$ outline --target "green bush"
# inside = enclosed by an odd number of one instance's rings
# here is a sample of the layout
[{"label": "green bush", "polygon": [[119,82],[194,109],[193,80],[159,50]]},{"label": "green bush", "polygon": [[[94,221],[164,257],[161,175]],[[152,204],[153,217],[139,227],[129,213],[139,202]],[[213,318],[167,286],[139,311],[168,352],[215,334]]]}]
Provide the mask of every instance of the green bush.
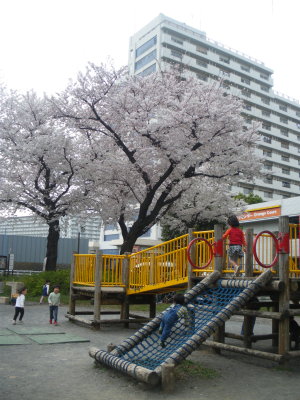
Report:
[{"label": "green bush", "polygon": [[39,273],[40,274],[30,275],[15,276],[13,277],[9,276],[4,279],[6,281],[19,281],[24,282],[24,284],[28,290],[28,297],[40,296],[42,292],[42,287],[47,279],[50,281],[50,291],[52,291],[54,286],[58,285],[62,294],[69,294],[70,278],[70,272],[67,270],[60,270],[58,271],[47,271]]}]

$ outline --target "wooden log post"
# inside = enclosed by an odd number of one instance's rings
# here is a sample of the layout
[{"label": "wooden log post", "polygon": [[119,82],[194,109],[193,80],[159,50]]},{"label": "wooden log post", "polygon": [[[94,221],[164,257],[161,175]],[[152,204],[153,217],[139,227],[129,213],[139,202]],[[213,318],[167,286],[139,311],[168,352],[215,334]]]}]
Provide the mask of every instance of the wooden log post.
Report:
[{"label": "wooden log post", "polygon": [[[125,287],[124,299],[122,304],[121,306],[120,319],[127,320],[129,320],[130,307],[129,304],[129,298],[127,294],[128,288],[129,290],[130,269],[130,262],[129,255],[132,253],[128,252],[125,252],[125,258],[123,259],[122,268],[122,281]],[[124,327],[128,328],[129,324],[128,322],[124,322]]]},{"label": "wooden log post", "polygon": [[[219,224],[215,224],[217,225],[214,225],[214,238],[216,244],[214,258],[215,262],[214,267],[214,271],[218,271],[222,276],[223,260],[223,242],[222,238],[223,234],[223,226]],[[225,322],[224,325],[218,327],[213,335],[213,337],[214,341],[222,343],[226,342],[225,341]],[[221,352],[220,349],[214,348],[213,352],[218,354]],[[220,244],[218,247],[218,243]]]},{"label": "wooden log post", "polygon": [[152,295],[150,300],[149,309],[149,317],[150,319],[155,318],[156,314],[156,295]]},{"label": "wooden log post", "polygon": [[289,307],[290,296],[289,289],[289,222],[289,216],[281,216],[279,219],[279,231],[281,236],[280,247],[281,247],[279,255],[279,279],[285,283],[284,289],[280,292],[279,297],[279,313],[287,313],[286,317],[279,321],[278,353],[281,355],[286,355],[289,350]]},{"label": "wooden log post", "polygon": [[[272,346],[274,347],[278,347],[279,324],[278,320],[274,319],[272,319],[272,335],[273,333]],[[272,271],[275,271],[275,275],[274,276],[278,277],[279,271],[279,267],[278,262],[272,267]],[[276,248],[275,243],[273,240],[272,249],[272,260],[275,258],[276,254]],[[278,301],[277,304],[272,306],[272,311],[274,312],[278,312],[279,310],[278,305]],[[274,237],[278,237],[278,231],[272,233],[276,236]]]},{"label": "wooden log post", "polygon": [[175,374],[174,372],[175,368],[174,364],[164,364],[161,369],[161,380],[162,388],[165,393],[170,393],[174,392],[175,386]]},{"label": "wooden log post", "polygon": [[[245,234],[246,243],[247,245],[245,257],[245,278],[253,277],[253,237],[254,233],[252,228],[247,228]],[[242,330],[244,336],[243,341],[245,348],[251,348],[252,343],[251,341],[251,337],[253,334],[253,329],[255,321],[254,317],[245,315],[244,318]]]},{"label": "wooden log post", "polygon": [[[194,286],[194,282],[195,274],[193,271],[193,267],[189,261],[188,264],[188,289],[190,289]],[[194,229],[190,228],[188,230],[188,244],[195,238],[193,233]],[[193,246],[190,251],[190,256],[193,262],[195,263],[195,257],[196,255],[195,246]]]},{"label": "wooden log post", "polygon": [[76,305],[76,299],[74,295],[73,283],[75,274],[75,256],[73,253],[72,260],[70,274],[70,285],[69,304],[69,314],[74,315],[75,315]]},{"label": "wooden log post", "polygon": [[156,372],[126,361],[120,358],[113,355],[112,352],[110,353],[104,351],[93,347],[89,348],[89,355],[97,361],[104,365],[111,367],[126,374],[133,377],[139,381],[154,386],[160,383],[160,376]]},{"label": "wooden log post", "polygon": [[[95,325],[99,320],[100,322],[101,314],[101,290],[102,272],[103,266],[102,251],[98,250],[96,252],[95,274],[95,280],[94,301],[94,321]],[[100,328],[100,323],[99,326]]]}]

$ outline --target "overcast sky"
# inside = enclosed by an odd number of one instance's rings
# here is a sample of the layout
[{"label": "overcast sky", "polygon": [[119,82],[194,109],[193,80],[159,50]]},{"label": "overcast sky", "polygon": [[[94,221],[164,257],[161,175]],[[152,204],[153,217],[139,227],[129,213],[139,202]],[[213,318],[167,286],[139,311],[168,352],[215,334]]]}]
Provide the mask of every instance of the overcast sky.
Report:
[{"label": "overcast sky", "polygon": [[16,0],[0,0],[0,80],[10,88],[18,89],[23,91],[33,89],[40,93],[45,92],[51,94],[64,88],[70,78],[75,78],[78,71],[83,70],[89,61],[97,63],[104,62],[111,56],[117,66],[127,65],[129,37],[161,13],[204,31],[210,38],[264,62],[266,66],[274,70],[274,88],[280,92],[300,100],[300,52],[299,48],[300,30],[300,0],[187,0],[183,1],[169,0]]}]

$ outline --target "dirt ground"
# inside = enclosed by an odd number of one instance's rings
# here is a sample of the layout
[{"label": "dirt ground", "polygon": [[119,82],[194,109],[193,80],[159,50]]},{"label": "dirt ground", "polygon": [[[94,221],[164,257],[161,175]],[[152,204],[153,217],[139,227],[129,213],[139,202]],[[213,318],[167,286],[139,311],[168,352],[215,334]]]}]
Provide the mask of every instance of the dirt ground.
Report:
[{"label": "dirt ground", "polygon": [[[88,347],[93,346],[104,349],[112,342],[116,344],[133,333],[137,327],[128,329],[121,326],[111,326],[97,331],[73,324],[63,317],[67,308],[61,307],[59,311],[59,328],[52,328],[89,339],[90,343],[77,343],[42,345],[35,343],[27,345],[0,346],[0,400],[34,400],[55,399],[72,400],[76,399],[89,400],[122,400],[127,397],[131,400],[181,399],[202,400],[300,400],[300,359],[292,360],[288,366],[279,366],[275,363],[246,356],[225,352],[220,355],[215,354],[205,346],[191,355],[189,359],[215,371],[215,378],[190,376],[177,380],[175,393],[165,394],[159,388],[151,389],[117,372],[101,367],[96,367],[94,361],[88,356]],[[26,305],[24,321],[27,326],[48,327],[48,305],[30,304]],[[0,305],[0,329],[10,327],[14,308],[9,305]],[[228,331],[238,333],[241,327],[242,317],[235,317],[225,326]],[[255,326],[255,333],[270,333],[270,322],[260,319]],[[254,348],[270,350],[271,342],[265,341],[254,344]]]}]

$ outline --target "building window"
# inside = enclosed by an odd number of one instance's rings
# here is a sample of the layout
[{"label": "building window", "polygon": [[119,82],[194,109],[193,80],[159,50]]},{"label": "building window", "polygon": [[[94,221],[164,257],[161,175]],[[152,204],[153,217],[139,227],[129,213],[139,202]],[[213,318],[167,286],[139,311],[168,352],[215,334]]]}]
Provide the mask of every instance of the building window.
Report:
[{"label": "building window", "polygon": [[288,175],[290,174],[290,170],[287,168],[282,168],[282,173]]},{"label": "building window", "polygon": [[207,48],[199,45],[196,46],[196,51],[201,53],[203,54],[207,54],[208,50]]},{"label": "building window", "polygon": [[152,61],[152,60],[156,59],[156,49],[155,49],[144,57],[135,63],[135,71],[139,70],[140,69],[145,65]]},{"label": "building window", "polygon": [[262,128],[266,130],[269,130],[270,132],[271,128],[271,125],[263,122],[262,124]]},{"label": "building window", "polygon": [[104,241],[109,241],[119,239],[119,234],[106,234],[108,235],[104,235]]},{"label": "building window", "polygon": [[251,111],[252,108],[250,104],[244,103],[243,108],[247,110]]},{"label": "building window", "polygon": [[268,163],[265,163],[264,166],[265,169],[268,170],[272,170],[272,164]]},{"label": "building window", "polygon": [[273,181],[272,177],[266,176],[268,177],[265,177],[263,181],[265,182],[263,183],[272,184],[273,182]]},{"label": "building window", "polygon": [[268,198],[272,198],[273,197],[273,193],[271,192],[264,191],[264,197]]},{"label": "building window", "polygon": [[260,86],[260,87],[262,91],[269,92],[269,88],[265,86]]},{"label": "building window", "polygon": [[285,105],[281,104],[279,104],[279,109],[283,111],[287,111],[287,107]]},{"label": "building window", "polygon": [[285,149],[289,149],[289,143],[287,142],[281,142],[281,147]]},{"label": "building window", "polygon": [[260,77],[263,79],[268,80],[269,78],[270,77],[266,74],[262,73],[260,73]]},{"label": "building window", "polygon": [[171,54],[172,56],[177,58],[182,59],[183,55],[183,54],[175,50],[171,50]]},{"label": "building window", "polygon": [[184,41],[179,38],[172,36],[171,39],[173,41],[176,43],[183,45]]},{"label": "building window", "polygon": [[196,64],[202,67],[207,68],[208,65],[205,61],[199,60],[197,58],[196,63]]},{"label": "building window", "polygon": [[220,68],[220,74],[225,77],[230,77],[230,73],[227,71],[221,70]]},{"label": "building window", "polygon": [[267,157],[272,157],[272,151],[268,150],[263,150],[263,155]]},{"label": "building window", "polygon": [[263,116],[270,117],[270,112],[265,110],[262,110],[262,114]]},{"label": "building window", "polygon": [[222,62],[229,64],[230,62],[230,58],[226,56],[219,56],[219,60]]},{"label": "building window", "polygon": [[241,82],[245,84],[250,85],[250,79],[246,78],[243,78],[242,76],[241,81]]},{"label": "building window", "polygon": [[243,71],[250,72],[250,67],[242,64],[241,66],[240,66]]},{"label": "building window", "polygon": [[268,143],[272,143],[272,141],[271,137],[265,136],[264,135],[263,140],[264,142]]},{"label": "building window", "polygon": [[284,128],[280,128],[280,130],[281,134],[287,137],[289,136],[289,134],[288,129]]},{"label": "building window", "polygon": [[269,105],[270,104],[270,100],[268,98],[262,97],[261,100],[263,103]]},{"label": "building window", "polygon": [[152,47],[157,44],[157,36],[155,36],[149,40],[142,45],[138,48],[137,47],[135,54],[136,52],[136,57],[138,57],[144,53]]},{"label": "building window", "polygon": [[282,186],[286,188],[290,188],[290,182],[286,181],[282,181]]},{"label": "building window", "polygon": [[253,192],[252,191],[252,190],[248,188],[243,188],[243,192],[244,194],[248,195]]},{"label": "building window", "polygon": [[280,122],[287,124],[288,123],[288,119],[284,117],[280,117]]},{"label": "building window", "polygon": [[140,236],[141,238],[144,237],[144,238],[152,236],[151,235],[151,230],[148,230],[147,232]]},{"label": "building window", "polygon": [[208,76],[204,74],[200,73],[195,74],[197,75],[197,78],[203,81],[207,81],[208,80]]},{"label": "building window", "polygon": [[102,252],[103,250],[103,254],[108,255],[119,255],[119,250],[117,249],[103,249]]},{"label": "building window", "polygon": [[242,90],[241,92],[243,96],[250,98],[251,96],[251,92],[245,89],[246,90]]},{"label": "building window", "polygon": [[289,156],[282,155],[281,158],[282,161],[289,162]]},{"label": "building window", "polygon": [[138,74],[138,76],[147,76],[155,72],[156,70],[156,63],[155,63]]}]

